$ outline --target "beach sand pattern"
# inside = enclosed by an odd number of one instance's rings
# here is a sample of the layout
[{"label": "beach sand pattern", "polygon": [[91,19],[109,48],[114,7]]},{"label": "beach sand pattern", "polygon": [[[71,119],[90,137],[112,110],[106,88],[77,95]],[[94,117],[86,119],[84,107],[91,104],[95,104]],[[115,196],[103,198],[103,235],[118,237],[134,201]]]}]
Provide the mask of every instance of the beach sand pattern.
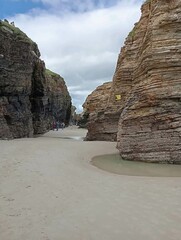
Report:
[{"label": "beach sand pattern", "polygon": [[34,138],[18,139],[10,141],[0,141],[0,240],[121,240],[180,240],[181,232],[180,224],[181,220],[181,208],[180,204],[181,194],[181,178],[173,177],[146,177],[118,175],[104,171],[94,166],[90,163],[91,159],[95,156],[106,154],[117,154],[116,143],[96,141],[94,142],[87,142],[75,139],[69,139],[69,136],[79,137],[83,138],[86,134],[85,130],[72,127],[57,132],[52,131],[40,137]]}]

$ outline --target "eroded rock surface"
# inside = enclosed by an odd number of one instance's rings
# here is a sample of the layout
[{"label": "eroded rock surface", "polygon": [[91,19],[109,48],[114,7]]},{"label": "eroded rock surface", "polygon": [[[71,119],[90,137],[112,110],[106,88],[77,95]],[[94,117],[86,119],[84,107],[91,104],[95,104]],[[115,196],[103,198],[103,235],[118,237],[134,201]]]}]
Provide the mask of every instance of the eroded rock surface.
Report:
[{"label": "eroded rock surface", "polygon": [[[133,57],[135,60],[133,61],[130,82],[131,87],[129,88],[127,97],[122,99],[124,107],[121,113],[118,130],[118,148],[122,157],[129,160],[134,160],[152,162],[177,163],[181,163],[181,58],[181,2],[178,0],[167,1],[161,0],[151,0],[146,2],[142,7],[142,15],[141,19],[128,38],[122,51],[122,55],[134,52]],[[122,88],[122,83],[128,80],[122,75],[120,75],[120,88]],[[124,59],[119,62],[122,66]]]},{"label": "eroded rock surface", "polygon": [[96,88],[87,98],[84,104],[83,103],[84,112],[84,116],[87,116],[87,125],[88,133],[86,137],[87,140],[108,140],[112,141],[115,140],[116,134],[113,138],[112,130],[113,128],[112,119],[109,119],[109,115],[106,119],[106,113],[105,113],[109,98],[112,84],[111,82],[108,82]]},{"label": "eroded rock surface", "polygon": [[[116,69],[107,103],[101,115],[88,123],[88,139],[97,140],[114,140],[117,133],[117,146],[123,159],[151,162],[176,163],[181,163],[181,58],[181,2],[178,0],[147,0],[142,7],[142,14],[139,21],[134,27],[127,38],[119,56]],[[99,135],[94,134],[97,126]],[[112,128],[110,135],[106,134]],[[99,120],[100,118],[101,124],[96,124]]]},{"label": "eroded rock surface", "polygon": [[10,138],[30,137],[34,134],[43,133],[50,129],[53,118],[60,118],[64,121],[68,119],[71,106],[71,100],[64,81],[60,76],[46,70],[44,62],[40,58],[40,54],[37,45],[22,32],[17,28],[5,21],[0,21],[0,138]]}]

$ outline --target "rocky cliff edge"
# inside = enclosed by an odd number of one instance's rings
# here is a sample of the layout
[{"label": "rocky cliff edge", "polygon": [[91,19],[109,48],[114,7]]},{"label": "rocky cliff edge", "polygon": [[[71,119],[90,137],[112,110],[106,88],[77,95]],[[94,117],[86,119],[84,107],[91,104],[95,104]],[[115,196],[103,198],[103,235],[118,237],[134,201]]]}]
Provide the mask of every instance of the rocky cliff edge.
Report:
[{"label": "rocky cliff edge", "polygon": [[60,120],[68,122],[71,110],[71,100],[64,81],[60,76],[48,70],[46,70],[44,62],[40,58],[40,53],[36,43],[29,38],[20,29],[15,27],[14,24],[10,24],[6,21],[0,21],[0,138],[3,139],[27,137],[31,137],[35,134],[44,133],[50,129],[53,120]]}]

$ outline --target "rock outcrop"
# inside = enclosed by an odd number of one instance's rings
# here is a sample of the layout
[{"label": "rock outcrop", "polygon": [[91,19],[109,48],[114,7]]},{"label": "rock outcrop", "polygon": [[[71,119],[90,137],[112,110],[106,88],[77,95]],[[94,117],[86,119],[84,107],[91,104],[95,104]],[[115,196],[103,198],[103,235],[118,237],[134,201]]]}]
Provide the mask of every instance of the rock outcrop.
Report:
[{"label": "rock outcrop", "polygon": [[52,120],[55,119],[67,121],[69,117],[71,108],[71,100],[64,81],[60,76],[45,69],[45,64],[40,58],[40,53],[36,44],[21,31],[13,25],[10,24],[6,21],[0,21],[0,138],[7,139],[11,138],[30,137],[34,135],[34,134],[43,133],[50,129]]},{"label": "rock outcrop", "polygon": [[[119,56],[107,105],[102,115],[102,123],[105,127],[97,131],[102,132],[102,140],[110,140],[105,133],[110,127],[112,123],[112,137],[114,138],[118,124],[117,142],[117,146],[123,159],[150,162],[177,163],[181,163],[181,62],[180,58],[181,48],[181,4],[180,0],[147,0],[142,7],[142,15],[140,20],[134,27],[127,38]],[[93,134],[91,138],[95,136],[90,126],[89,135]]]},{"label": "rock outcrop", "polygon": [[84,104],[83,105],[84,113],[83,117],[87,119],[87,124],[86,124],[88,131],[86,138],[86,140],[115,140],[116,136],[116,133],[114,137],[113,138],[112,130],[113,128],[112,119],[109,119],[109,115],[106,119],[106,114],[105,112],[108,102],[110,94],[112,82],[108,82],[96,88],[87,98]]},{"label": "rock outcrop", "polygon": [[[129,160],[134,160],[150,162],[181,163],[181,61],[180,57],[181,51],[181,2],[178,0],[153,0],[145,2],[142,7],[142,16],[140,20],[136,25],[126,42],[121,54],[120,67],[125,60],[124,56],[131,53],[131,61],[126,60],[129,65],[133,61],[130,73],[130,87],[127,92],[128,95],[125,99],[123,96],[123,103],[124,107],[121,113],[118,130],[118,148],[122,157]],[[124,76],[120,76],[120,86],[122,89],[122,82],[128,81]]]},{"label": "rock outcrop", "polygon": [[[52,127],[52,122],[55,120],[62,122],[64,122],[67,126],[69,123],[69,121],[71,113],[71,99],[64,80],[61,76],[47,69],[43,68],[42,70],[44,74],[43,79],[41,80],[45,81],[44,89],[41,97],[37,94],[36,90],[32,92],[34,92],[35,93],[30,96],[31,105],[31,109],[33,116],[33,122],[34,134],[38,134],[46,132],[46,131]],[[39,73],[35,79],[40,81],[41,77],[41,67]],[[38,85],[34,88],[37,89]]]}]

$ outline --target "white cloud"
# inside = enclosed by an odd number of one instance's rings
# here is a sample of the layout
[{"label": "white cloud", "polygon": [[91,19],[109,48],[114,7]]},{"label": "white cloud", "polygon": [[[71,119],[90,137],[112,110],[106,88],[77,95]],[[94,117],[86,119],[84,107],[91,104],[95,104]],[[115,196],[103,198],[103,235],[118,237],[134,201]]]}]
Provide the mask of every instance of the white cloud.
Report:
[{"label": "white cloud", "polygon": [[[97,7],[93,4],[92,10],[87,12],[72,12],[60,7],[50,11],[40,10],[32,11],[31,13],[18,15],[14,16],[13,20],[18,27],[19,27],[38,44],[42,57],[45,62],[47,67],[63,76],[68,86],[73,99],[73,103],[79,108],[83,103],[87,95],[99,85],[107,81],[111,81],[116,66],[117,58],[121,47],[127,35],[132,28],[134,23],[139,20],[141,1],[131,1],[122,1],[111,7],[97,9],[97,10],[93,8]],[[81,0],[70,0],[68,4],[72,3],[76,4],[84,2],[88,4],[94,1],[92,0],[83,1]],[[57,1],[55,0],[42,0],[56,5],[57,2],[66,4],[66,0]],[[106,0],[98,2],[104,7],[106,4]]]},{"label": "white cloud", "polygon": [[[30,0],[31,1],[34,2],[40,2],[44,4],[45,5],[51,6],[54,8],[56,7],[61,8],[65,11],[72,11],[81,12],[90,11],[94,9],[103,8],[109,7],[114,5],[121,1],[121,0]],[[14,0],[15,1],[29,1],[29,0]],[[129,4],[126,0],[122,0],[123,1],[127,4]],[[135,0],[130,0],[131,3],[137,1]]]}]

